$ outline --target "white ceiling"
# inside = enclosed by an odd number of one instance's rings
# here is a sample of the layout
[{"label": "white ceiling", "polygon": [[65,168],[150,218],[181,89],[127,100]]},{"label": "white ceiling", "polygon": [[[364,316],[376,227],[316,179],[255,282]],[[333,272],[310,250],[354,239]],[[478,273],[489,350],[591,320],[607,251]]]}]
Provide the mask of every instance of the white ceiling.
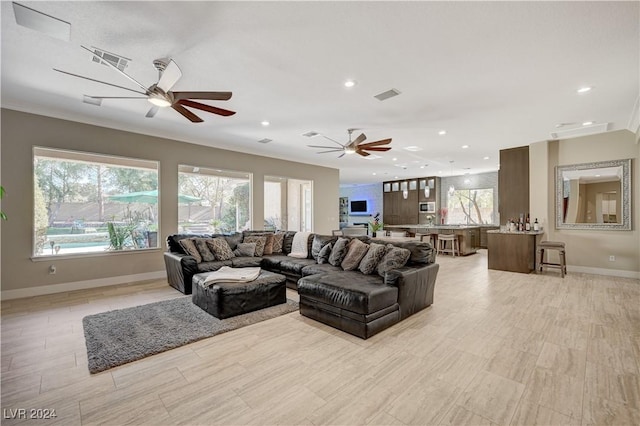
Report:
[{"label": "white ceiling", "polygon": [[[2,107],[245,152],[338,168],[342,184],[377,182],[395,178],[497,170],[499,150],[549,139],[557,123],[577,123],[562,128],[580,127],[584,121],[610,122],[609,130],[628,129],[639,93],[640,57],[640,2],[145,2],[19,2],[27,6],[72,24],[69,43],[16,24],[11,2],[1,2]],[[80,45],[97,47],[133,59],[125,71],[146,86],[158,81],[152,60],[171,56],[184,72],[173,90],[234,91],[232,100],[210,104],[238,112],[229,118],[195,110],[206,122],[193,124],[171,109],[163,109],[152,120],[144,117],[150,106],[145,100],[106,100],[99,107],[82,103],[83,95],[128,96],[130,92],[53,72],[57,68],[136,89],[129,81],[106,66],[95,64]],[[355,155],[337,158],[337,154],[318,154],[306,144],[331,145],[324,137],[306,138],[301,135],[312,130],[346,143],[347,128],[360,128],[369,141],[392,137],[392,150],[371,161]],[[380,102],[372,96],[394,87],[402,95]],[[347,90],[342,82],[353,78],[358,84]],[[590,93],[576,94],[581,86],[594,86]],[[406,146],[419,146],[422,151],[408,152]],[[269,144],[256,143],[263,138],[274,139]],[[260,124],[264,119],[272,123],[268,128]]]}]

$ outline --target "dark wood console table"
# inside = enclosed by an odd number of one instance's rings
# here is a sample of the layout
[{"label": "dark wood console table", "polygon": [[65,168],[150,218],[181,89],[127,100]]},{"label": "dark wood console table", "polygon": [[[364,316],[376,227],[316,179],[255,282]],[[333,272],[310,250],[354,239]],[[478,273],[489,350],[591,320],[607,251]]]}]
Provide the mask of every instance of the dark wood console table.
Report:
[{"label": "dark wood console table", "polygon": [[535,270],[536,266],[536,247],[538,240],[538,236],[542,235],[543,231],[517,232],[508,232],[496,230],[487,231],[488,247],[488,268],[491,269],[524,273],[529,273]]}]

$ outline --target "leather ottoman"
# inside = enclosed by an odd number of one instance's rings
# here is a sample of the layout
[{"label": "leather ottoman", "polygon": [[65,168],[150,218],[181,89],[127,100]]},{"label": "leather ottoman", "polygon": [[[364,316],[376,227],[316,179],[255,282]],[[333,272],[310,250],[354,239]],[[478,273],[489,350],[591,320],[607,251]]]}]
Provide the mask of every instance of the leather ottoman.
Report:
[{"label": "leather ottoman", "polygon": [[241,283],[223,282],[217,282],[205,288],[202,284],[209,273],[201,273],[193,276],[192,285],[192,302],[216,318],[222,319],[254,311],[286,302],[286,277],[277,273],[261,270],[259,277],[253,281]]}]

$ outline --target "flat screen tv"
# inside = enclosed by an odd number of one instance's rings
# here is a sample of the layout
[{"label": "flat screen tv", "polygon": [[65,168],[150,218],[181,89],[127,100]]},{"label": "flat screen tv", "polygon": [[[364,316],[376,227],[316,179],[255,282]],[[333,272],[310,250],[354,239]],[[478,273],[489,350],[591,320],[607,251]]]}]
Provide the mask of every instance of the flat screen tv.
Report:
[{"label": "flat screen tv", "polygon": [[361,201],[351,201],[350,206],[351,213],[365,213],[368,211],[367,208],[367,203],[366,199]]}]

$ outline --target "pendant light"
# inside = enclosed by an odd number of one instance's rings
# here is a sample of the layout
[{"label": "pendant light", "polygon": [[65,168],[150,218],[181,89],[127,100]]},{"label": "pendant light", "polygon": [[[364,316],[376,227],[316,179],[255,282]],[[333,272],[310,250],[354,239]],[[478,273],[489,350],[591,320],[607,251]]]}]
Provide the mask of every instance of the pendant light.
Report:
[{"label": "pendant light", "polygon": [[[455,188],[453,184],[452,183],[449,187],[448,192],[449,197],[452,197],[455,193]],[[452,160],[450,160],[451,168],[451,172],[450,179],[453,175],[453,165],[454,161]]]},{"label": "pendant light", "polygon": [[428,184],[426,184],[424,190],[424,196],[427,198],[431,197],[430,196],[430,188]]}]

